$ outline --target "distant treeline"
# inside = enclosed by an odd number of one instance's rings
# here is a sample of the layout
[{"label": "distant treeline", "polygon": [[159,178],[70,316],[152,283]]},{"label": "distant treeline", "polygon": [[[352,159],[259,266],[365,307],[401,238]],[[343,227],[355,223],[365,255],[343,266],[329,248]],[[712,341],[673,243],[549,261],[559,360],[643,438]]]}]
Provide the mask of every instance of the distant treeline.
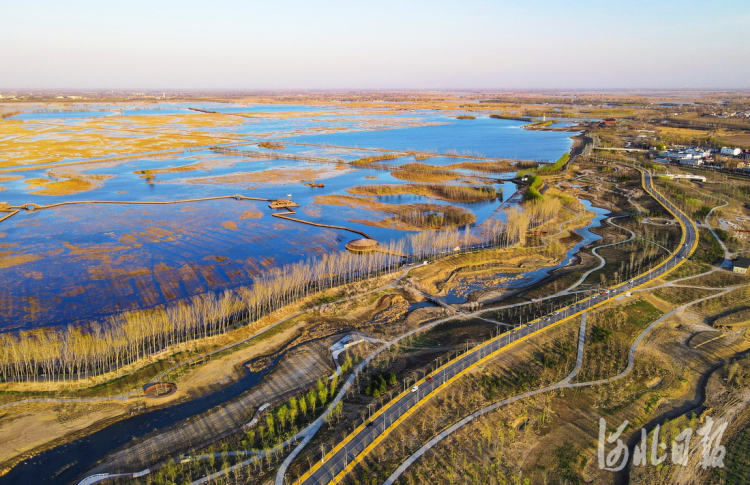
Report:
[{"label": "distant treeline", "polygon": [[35,113],[71,113],[92,112],[105,112],[112,111],[112,109],[102,108],[97,109],[85,108],[79,109],[52,109],[32,110],[28,112]]}]

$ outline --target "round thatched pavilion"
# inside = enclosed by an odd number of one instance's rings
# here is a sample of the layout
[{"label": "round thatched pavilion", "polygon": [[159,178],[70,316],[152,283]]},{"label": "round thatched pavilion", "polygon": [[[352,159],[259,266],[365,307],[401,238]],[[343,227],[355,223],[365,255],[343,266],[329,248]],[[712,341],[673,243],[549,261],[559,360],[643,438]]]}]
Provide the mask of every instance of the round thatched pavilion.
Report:
[{"label": "round thatched pavilion", "polygon": [[346,249],[353,252],[358,252],[358,253],[374,251],[379,247],[379,243],[373,239],[363,238],[361,239],[353,240],[345,245]]}]

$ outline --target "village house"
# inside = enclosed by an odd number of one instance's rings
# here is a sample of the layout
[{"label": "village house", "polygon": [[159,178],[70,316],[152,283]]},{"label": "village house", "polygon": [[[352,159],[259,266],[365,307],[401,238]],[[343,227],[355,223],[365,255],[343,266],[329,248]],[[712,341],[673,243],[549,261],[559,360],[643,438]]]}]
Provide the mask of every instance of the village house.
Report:
[{"label": "village house", "polygon": [[742,257],[738,257],[733,263],[733,269],[734,273],[741,274],[746,274],[748,269],[750,266],[750,258]]}]

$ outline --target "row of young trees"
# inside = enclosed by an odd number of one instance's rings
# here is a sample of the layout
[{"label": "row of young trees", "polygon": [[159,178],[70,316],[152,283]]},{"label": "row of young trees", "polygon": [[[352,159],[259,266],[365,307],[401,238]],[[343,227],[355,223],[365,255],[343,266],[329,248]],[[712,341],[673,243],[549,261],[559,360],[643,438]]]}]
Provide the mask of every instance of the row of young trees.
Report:
[{"label": "row of young trees", "polygon": [[147,310],[125,312],[88,325],[38,329],[13,333],[0,334],[0,377],[6,381],[51,380],[91,377],[115,370],[178,344],[223,333],[232,326],[246,322],[254,322],[274,311],[317,291],[389,273],[401,265],[404,242],[396,242],[385,246],[385,251],[360,254],[341,252],[270,270],[256,278],[253,285],[218,294],[208,293],[174,304]]},{"label": "row of young trees", "polygon": [[257,277],[252,285],[222,292],[198,295],[187,300],[152,309],[126,312],[87,325],[39,329],[0,334],[0,377],[4,381],[52,381],[87,378],[118,370],[139,360],[187,342],[224,333],[230,328],[245,324],[258,325],[261,318],[308,295],[322,290],[387,274],[397,270],[404,262],[430,259],[462,249],[480,246],[504,247],[524,242],[530,223],[539,224],[556,214],[554,199],[546,198],[541,201],[526,204],[526,211],[515,208],[505,211],[505,223],[495,222],[473,235],[469,227],[444,231],[425,231],[413,234],[404,240],[383,245],[381,251],[358,254],[340,252],[273,269]]}]

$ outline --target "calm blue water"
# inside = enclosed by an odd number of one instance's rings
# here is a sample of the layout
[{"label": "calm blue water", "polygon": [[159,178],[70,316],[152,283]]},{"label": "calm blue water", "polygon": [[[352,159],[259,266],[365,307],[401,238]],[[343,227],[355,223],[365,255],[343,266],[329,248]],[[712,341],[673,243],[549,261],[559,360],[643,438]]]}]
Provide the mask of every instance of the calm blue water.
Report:
[{"label": "calm blue water", "polygon": [[329,110],[333,108],[304,105],[292,105],[288,104],[270,105],[261,105],[255,104],[241,105],[225,103],[207,102],[180,102],[178,103],[160,103],[152,105],[118,105],[70,106],[45,109],[37,106],[28,108],[23,112],[10,118],[18,120],[46,120],[92,118],[108,116],[136,116],[159,115],[190,114],[196,112],[187,108],[195,108],[223,113],[265,113],[301,111],[320,111]]},{"label": "calm blue water", "polygon": [[429,117],[429,120],[447,123],[442,125],[402,129],[359,132],[344,132],[332,134],[302,136],[288,138],[293,141],[309,143],[339,145],[343,146],[427,151],[434,150],[445,153],[454,152],[459,154],[527,160],[543,160],[555,162],[571,145],[570,133],[524,130],[520,128],[524,123],[511,120],[492,119],[485,115],[474,120],[462,120],[441,116]]},{"label": "calm blue water", "polygon": [[[21,213],[0,224],[0,330],[69,324],[99,319],[120,311],[154,306],[202,293],[247,285],[267,269],[344,249],[346,243],[361,236],[344,231],[319,228],[274,218],[266,202],[228,199],[175,205],[81,205]],[[159,201],[238,194],[272,199],[289,195],[300,204],[296,217],[309,221],[346,226],[360,230],[383,242],[405,238],[410,232],[364,224],[392,216],[360,208],[318,204],[317,195],[348,195],[347,189],[361,184],[410,184],[374,167],[336,173],[334,164],[288,160],[252,160],[199,150],[168,158],[149,156],[120,162],[89,164],[77,168],[91,174],[113,176],[99,188],[80,194],[52,196],[32,194],[24,180],[51,176],[45,169],[23,172],[23,180],[1,182],[0,200],[15,204],[90,200]],[[155,106],[167,109],[133,109],[135,105],[103,106],[108,111],[79,113],[27,113],[17,118],[38,121],[68,118],[71,124],[91,116],[130,116],[193,113],[188,106],[231,113],[320,112],[324,115],[257,119],[241,118],[238,124],[206,129],[218,133],[279,135],[292,142],[477,154],[492,157],[556,161],[572,144],[568,133],[527,131],[520,129],[522,123],[481,117],[475,120],[458,120],[430,112],[342,115],[329,108],[314,106],[274,105],[243,106],[217,103],[164,103]],[[127,419],[88,437],[43,453],[0,477],[0,483],[66,483],[109,452],[132,439],[220,404],[257,384],[261,376],[248,374],[238,383],[205,398]],[[373,154],[366,151],[290,145],[282,153],[352,160]],[[306,170],[326,187],[310,189],[299,181],[261,183],[259,173],[268,170],[292,172]],[[504,197],[494,201],[457,205],[473,212],[480,225],[517,189],[511,182],[498,182]],[[411,195],[376,197],[377,202],[391,205],[425,203],[444,205],[448,202]],[[202,163],[200,170],[157,174],[151,184],[139,171]],[[441,123],[433,126],[372,130],[375,123],[387,121]],[[564,266],[579,248],[599,237],[583,229],[584,240],[568,253]],[[462,161],[451,157],[436,157],[419,162],[442,166]],[[529,273],[527,283],[546,276],[548,268]],[[413,163],[413,157],[402,157],[387,164]],[[210,182],[211,177],[231,176],[220,184]],[[604,215],[587,205],[598,214],[592,224],[597,226]],[[319,135],[322,130],[357,130]],[[242,149],[269,151],[250,146]]]},{"label": "calm blue water", "polygon": [[[266,202],[226,200],[159,206],[110,205],[70,206],[35,212],[25,211],[0,224],[0,249],[6,262],[0,273],[0,330],[75,323],[102,318],[121,311],[154,306],[207,291],[219,291],[251,283],[265,269],[344,249],[346,243],[361,236],[345,231],[319,228],[274,218]],[[244,157],[218,155],[208,150],[197,150],[168,158],[151,156],[113,163],[100,163],[78,166],[87,173],[112,177],[95,190],[64,196],[33,194],[24,180],[51,177],[47,170],[25,171],[21,180],[1,182],[0,200],[15,204],[90,200],[137,201],[161,201],[240,194],[245,196],[273,199],[290,195],[300,206],[295,217],[318,223],[346,226],[364,232],[384,243],[407,237],[411,232],[367,225],[394,215],[361,208],[317,203],[315,197],[349,195],[348,189],[357,185],[411,183],[393,177],[389,171],[372,167],[338,172],[336,164],[288,160],[249,160]],[[300,136],[280,140],[353,146],[464,152],[471,146],[474,153],[509,158],[555,160],[571,146],[568,133],[527,131],[519,128],[521,123],[495,119],[458,120],[429,112],[384,115],[391,120],[445,123],[431,126]],[[274,119],[241,119],[242,123],[219,128],[228,132],[277,129],[306,131],[329,120],[346,129],[362,129],[360,122],[378,120],[378,116],[317,116]],[[367,151],[287,144],[282,153],[351,160],[375,154]],[[517,190],[513,183],[497,181],[494,185],[503,191],[502,199],[477,203],[452,203],[475,214],[477,225],[492,217],[499,204]],[[449,205],[444,201],[408,194],[373,198],[379,203],[392,205],[413,204]],[[152,184],[138,172],[200,163],[200,170],[155,174]],[[264,171],[300,173],[290,182],[263,183],[259,178]],[[298,110],[321,111],[316,106],[251,106],[255,110]],[[418,161],[439,166],[460,163],[463,159],[440,156]],[[205,109],[244,110],[249,107],[206,103]],[[305,187],[301,181],[312,178],[325,184],[324,188]],[[416,161],[409,156],[384,162],[393,165]],[[274,151],[247,144],[242,150]],[[189,103],[160,106],[160,108],[181,109]],[[210,182],[214,177],[230,177],[219,183]],[[149,109],[132,110],[140,114]]]}]

